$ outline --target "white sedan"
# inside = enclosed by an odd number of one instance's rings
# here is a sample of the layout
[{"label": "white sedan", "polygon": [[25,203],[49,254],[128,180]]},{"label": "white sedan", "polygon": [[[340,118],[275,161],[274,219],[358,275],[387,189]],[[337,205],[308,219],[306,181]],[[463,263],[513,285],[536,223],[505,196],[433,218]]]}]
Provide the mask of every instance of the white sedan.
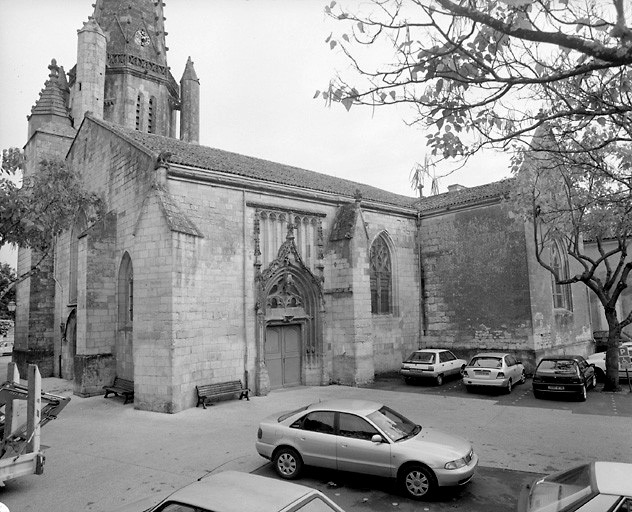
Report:
[{"label": "white sedan", "polygon": [[414,352],[402,363],[400,372],[406,383],[422,378],[430,378],[434,379],[437,385],[441,385],[446,377],[461,375],[468,361],[456,357],[450,350],[444,349],[422,349]]},{"label": "white sedan", "polygon": [[276,414],[267,418],[260,423],[257,435],[256,448],[260,455],[273,462],[274,469],[280,477],[287,479],[297,478],[303,466],[308,465],[332,469],[386,477],[396,478],[407,496],[414,499],[423,498],[431,494],[437,487],[463,485],[470,481],[479,460],[470,442],[462,438],[416,424],[381,403],[365,400],[339,399],[312,404],[290,412]]}]

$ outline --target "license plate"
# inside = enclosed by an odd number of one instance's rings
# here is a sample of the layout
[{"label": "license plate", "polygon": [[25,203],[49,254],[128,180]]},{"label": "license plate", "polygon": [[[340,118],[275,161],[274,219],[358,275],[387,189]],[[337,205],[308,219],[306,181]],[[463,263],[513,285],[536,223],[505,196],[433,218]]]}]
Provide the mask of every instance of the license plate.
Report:
[{"label": "license plate", "polygon": [[490,371],[488,370],[475,370],[474,373],[478,375],[489,375],[490,373]]},{"label": "license plate", "polygon": [[549,391],[550,390],[557,391],[562,391],[564,390],[564,386],[548,386]]}]

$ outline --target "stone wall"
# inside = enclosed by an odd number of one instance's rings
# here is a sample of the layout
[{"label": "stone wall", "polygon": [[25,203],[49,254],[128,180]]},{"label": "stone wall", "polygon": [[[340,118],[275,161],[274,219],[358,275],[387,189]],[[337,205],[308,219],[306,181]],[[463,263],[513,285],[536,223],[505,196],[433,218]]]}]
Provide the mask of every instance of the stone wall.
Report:
[{"label": "stone wall", "polygon": [[[51,255],[40,266],[40,271],[33,277],[19,283],[16,288],[16,321],[13,359],[18,365],[19,372],[26,374],[28,364],[37,364],[42,377],[54,376],[58,370],[55,354],[55,341],[61,337],[55,315],[55,301],[56,285],[54,277],[54,260]],[[32,116],[29,125],[29,132],[33,134],[25,147],[26,166],[25,177],[37,173],[42,159],[63,159],[70,145],[74,131],[63,122],[59,125],[50,122],[40,123],[42,116]],[[18,252],[17,274],[21,275],[28,272],[40,259],[41,255],[34,251],[20,248]]]},{"label": "stone wall", "polygon": [[507,350],[515,352],[530,349],[531,318],[530,305],[529,271],[525,254],[525,235],[523,226],[510,223],[502,205],[492,205],[422,219],[422,259],[425,276],[425,312],[427,329],[422,346],[451,348],[460,356],[466,358],[479,350]]}]

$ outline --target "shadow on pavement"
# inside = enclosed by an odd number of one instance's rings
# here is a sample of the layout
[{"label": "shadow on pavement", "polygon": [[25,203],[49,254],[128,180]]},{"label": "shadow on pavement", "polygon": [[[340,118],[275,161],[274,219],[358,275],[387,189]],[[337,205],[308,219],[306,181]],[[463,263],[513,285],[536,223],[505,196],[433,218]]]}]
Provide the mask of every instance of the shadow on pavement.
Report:
[{"label": "shadow on pavement", "polygon": [[[477,473],[470,483],[462,487],[443,488],[431,498],[421,501],[412,500],[400,494],[396,481],[392,479],[306,467],[298,483],[320,490],[349,512],[380,511],[393,509],[396,505],[398,511],[407,512],[426,510],[437,512],[459,509],[471,512],[505,512],[515,510],[518,496],[523,485],[534,480],[539,474],[484,467],[479,467]],[[270,463],[256,470],[256,474],[278,479]]]}]

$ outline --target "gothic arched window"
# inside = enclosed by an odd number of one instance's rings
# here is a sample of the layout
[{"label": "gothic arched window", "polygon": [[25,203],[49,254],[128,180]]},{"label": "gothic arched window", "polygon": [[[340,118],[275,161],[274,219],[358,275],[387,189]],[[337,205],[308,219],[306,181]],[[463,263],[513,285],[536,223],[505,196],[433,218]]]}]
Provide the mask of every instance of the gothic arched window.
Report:
[{"label": "gothic arched window", "polygon": [[119,269],[118,280],[118,310],[119,328],[131,328],[133,320],[133,270],[131,258],[127,252],[123,256]]},{"label": "gothic arched window", "polygon": [[392,265],[390,249],[383,235],[381,235],[376,238],[371,247],[370,252],[370,277],[371,299],[371,312],[374,314],[388,314],[392,313]]},{"label": "gothic arched window", "polygon": [[573,309],[571,288],[570,284],[559,284],[557,280],[564,280],[569,278],[569,274],[568,261],[563,251],[562,251],[559,243],[554,242],[551,247],[551,266],[554,272],[552,276],[552,285],[553,307],[557,309],[565,309],[571,311]]}]

